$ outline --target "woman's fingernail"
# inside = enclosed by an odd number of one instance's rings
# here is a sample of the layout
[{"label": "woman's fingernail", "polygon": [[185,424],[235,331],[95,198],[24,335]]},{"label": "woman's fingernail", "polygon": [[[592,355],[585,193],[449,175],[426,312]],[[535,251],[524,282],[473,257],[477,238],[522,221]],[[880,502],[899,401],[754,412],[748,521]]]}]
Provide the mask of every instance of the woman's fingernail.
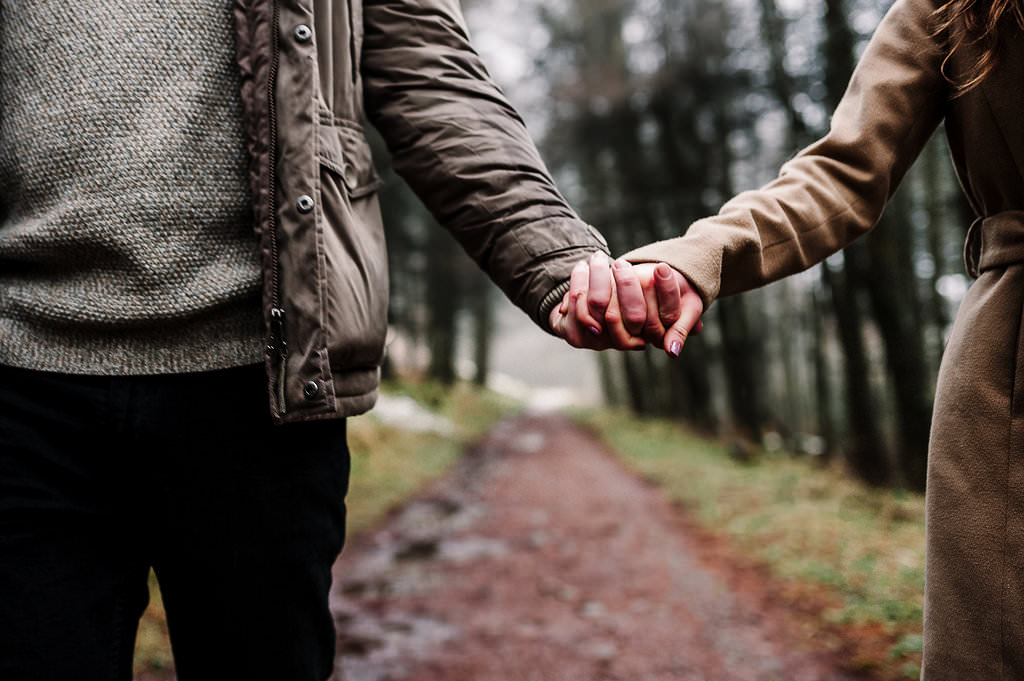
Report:
[{"label": "woman's fingernail", "polygon": [[673,341],[670,346],[669,353],[674,357],[679,357],[681,353],[682,348],[682,344],[677,341]]},{"label": "woman's fingernail", "polygon": [[592,334],[598,337],[601,333],[601,329],[599,327],[595,326],[590,326],[589,329]]}]

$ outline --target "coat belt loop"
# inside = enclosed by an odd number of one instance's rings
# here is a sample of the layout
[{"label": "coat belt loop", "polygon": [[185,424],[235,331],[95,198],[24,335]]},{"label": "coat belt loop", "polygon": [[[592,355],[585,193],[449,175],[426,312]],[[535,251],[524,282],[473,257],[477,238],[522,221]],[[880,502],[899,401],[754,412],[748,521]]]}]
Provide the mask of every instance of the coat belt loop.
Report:
[{"label": "coat belt loop", "polygon": [[1016,210],[1007,210],[988,216],[982,220],[976,220],[969,231],[967,243],[965,247],[965,259],[970,273],[974,276],[987,270],[992,269],[1024,265],[1024,211]]},{"label": "coat belt loop", "polygon": [[982,241],[981,237],[983,217],[979,217],[974,220],[969,229],[967,235],[964,248],[964,261],[967,274],[973,279],[977,279],[980,275],[980,269],[981,247]]}]

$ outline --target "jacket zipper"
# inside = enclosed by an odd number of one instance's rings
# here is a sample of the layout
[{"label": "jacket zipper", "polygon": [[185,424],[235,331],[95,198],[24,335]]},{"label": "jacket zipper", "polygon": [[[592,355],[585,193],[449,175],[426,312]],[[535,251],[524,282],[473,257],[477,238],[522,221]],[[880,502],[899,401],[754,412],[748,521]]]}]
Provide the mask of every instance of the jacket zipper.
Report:
[{"label": "jacket zipper", "polygon": [[351,70],[351,81],[354,85],[358,79],[358,75],[359,55],[357,49],[357,43],[356,36],[357,24],[355,18],[355,3],[349,2],[347,6],[349,27],[349,42]]},{"label": "jacket zipper", "polygon": [[276,353],[278,365],[277,388],[278,409],[281,414],[285,414],[287,409],[285,398],[285,373],[287,353],[286,322],[285,312],[281,300],[278,241],[277,194],[277,184],[276,173],[278,138],[276,100],[276,83],[278,75],[280,59],[279,32],[280,14],[279,3],[275,0],[272,4],[271,42],[272,56],[268,74],[268,122],[269,126],[268,163],[268,189],[269,233],[271,252],[271,300],[270,321],[271,339],[269,344],[272,352]]}]

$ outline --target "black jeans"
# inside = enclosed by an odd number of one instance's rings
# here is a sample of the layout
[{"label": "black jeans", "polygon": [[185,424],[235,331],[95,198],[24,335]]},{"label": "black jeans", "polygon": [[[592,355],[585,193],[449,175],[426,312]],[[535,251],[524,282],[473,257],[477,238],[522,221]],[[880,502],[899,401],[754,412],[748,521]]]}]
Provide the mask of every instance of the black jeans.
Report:
[{"label": "black jeans", "polygon": [[151,566],[158,577],[165,603],[178,676],[181,681],[255,679],[282,681],[323,681],[333,669],[335,634],[328,603],[332,565],[343,545],[349,460],[343,420],[273,426],[269,416],[262,367],[249,367],[198,374],[138,377],[69,376],[0,367],[0,678],[4,681],[130,681],[133,646],[139,617],[147,603],[147,577]]}]

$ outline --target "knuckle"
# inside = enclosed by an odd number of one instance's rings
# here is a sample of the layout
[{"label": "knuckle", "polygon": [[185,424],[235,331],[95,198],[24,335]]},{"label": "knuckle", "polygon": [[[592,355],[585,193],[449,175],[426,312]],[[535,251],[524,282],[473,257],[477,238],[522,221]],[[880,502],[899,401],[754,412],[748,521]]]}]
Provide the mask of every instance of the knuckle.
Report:
[{"label": "knuckle", "polygon": [[647,314],[643,311],[637,312],[627,311],[625,317],[626,323],[635,326],[639,326],[644,325],[647,321]]},{"label": "knuckle", "polygon": [[658,332],[663,334],[672,326],[667,324],[663,324],[659,318],[655,317],[652,317],[647,319],[643,326],[644,329],[654,332]]}]

